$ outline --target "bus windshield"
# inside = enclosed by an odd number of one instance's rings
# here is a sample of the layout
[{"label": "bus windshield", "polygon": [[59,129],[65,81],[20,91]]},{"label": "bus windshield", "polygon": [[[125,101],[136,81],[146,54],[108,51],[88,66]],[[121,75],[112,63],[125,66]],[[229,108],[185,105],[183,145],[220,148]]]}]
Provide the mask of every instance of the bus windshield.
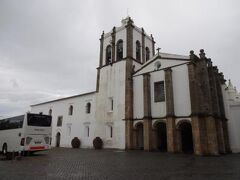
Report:
[{"label": "bus windshield", "polygon": [[10,118],[4,119],[0,121],[0,130],[16,129],[21,128],[22,128],[24,119],[24,115],[20,115],[22,116],[18,116]]},{"label": "bus windshield", "polygon": [[27,117],[27,122],[28,126],[33,126],[46,127],[50,127],[51,125],[52,117],[47,115],[35,114],[28,114]]}]

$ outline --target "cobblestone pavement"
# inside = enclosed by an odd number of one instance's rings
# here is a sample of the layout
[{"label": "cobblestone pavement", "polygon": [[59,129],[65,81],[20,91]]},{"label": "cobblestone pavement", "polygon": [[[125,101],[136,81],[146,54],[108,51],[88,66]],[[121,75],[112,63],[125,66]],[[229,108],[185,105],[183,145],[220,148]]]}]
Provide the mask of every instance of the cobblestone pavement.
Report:
[{"label": "cobblestone pavement", "polygon": [[90,150],[76,149],[56,148],[46,152],[41,152],[34,156],[25,157],[21,160],[0,160],[0,180],[6,180],[17,179],[30,180],[41,179],[45,180],[50,179],[67,179],[71,180],[75,179],[98,180],[156,180],[188,180],[192,179],[197,180],[240,180],[240,154],[234,154],[215,157],[201,157],[192,155],[163,153],[157,152],[152,152],[132,151],[128,152],[113,150]]}]

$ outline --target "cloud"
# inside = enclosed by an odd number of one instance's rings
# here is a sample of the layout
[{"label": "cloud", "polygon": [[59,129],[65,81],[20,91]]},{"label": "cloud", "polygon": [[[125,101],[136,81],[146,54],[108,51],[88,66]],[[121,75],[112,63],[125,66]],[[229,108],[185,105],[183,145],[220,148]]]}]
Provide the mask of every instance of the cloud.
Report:
[{"label": "cloud", "polygon": [[212,58],[214,65],[218,65],[220,70],[224,72],[225,76],[232,79],[233,84],[240,88],[239,75],[238,71],[240,55],[240,46],[238,45],[240,40],[240,26],[238,22],[240,18],[239,1],[235,0],[223,1],[225,0],[214,0],[210,1],[202,0],[173,0],[165,1],[154,0],[150,1],[144,0],[123,0],[119,1],[105,0],[72,1],[62,0],[41,1],[37,0],[0,0],[0,108],[0,116],[5,115],[20,114],[28,109],[30,104],[51,100],[60,97],[82,93],[95,90],[96,74],[96,67],[98,66],[99,54],[99,38],[104,29],[106,33],[111,30],[113,26],[120,26],[122,18],[127,17],[127,8],[129,11],[129,15],[133,18],[136,25],[145,29],[147,33],[154,35],[157,47],[161,47],[163,52],[175,53],[187,55],[192,48],[198,54],[199,49],[204,48],[208,57]]}]

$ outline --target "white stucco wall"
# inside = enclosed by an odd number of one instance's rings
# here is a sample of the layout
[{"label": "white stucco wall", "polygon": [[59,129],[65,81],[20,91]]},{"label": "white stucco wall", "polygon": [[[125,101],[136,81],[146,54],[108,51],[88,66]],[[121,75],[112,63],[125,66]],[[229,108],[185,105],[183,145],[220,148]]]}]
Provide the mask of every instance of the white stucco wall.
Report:
[{"label": "white stucco wall", "polygon": [[[95,136],[100,136],[104,141],[105,147],[112,148],[116,148],[125,149],[125,121],[123,120],[125,116],[125,77],[126,61],[121,61],[116,63],[111,66],[107,66],[102,68],[100,72],[100,82],[99,91],[97,94],[96,107],[96,124],[97,128],[95,130]],[[111,138],[108,137],[107,128],[111,124],[113,128],[113,137]],[[110,98],[112,98],[114,103],[113,107],[113,111],[110,110]]]},{"label": "white stucco wall", "polygon": [[[71,141],[74,137],[78,137],[81,141],[81,147],[86,148],[92,147],[93,133],[94,132],[95,114],[96,110],[95,105],[95,94],[89,94],[91,95],[86,95],[67,99],[48,103],[31,107],[31,112],[36,113],[43,112],[43,114],[48,114],[50,109],[52,109],[52,146],[56,146],[56,136],[57,132],[61,132],[61,139],[60,146],[65,147],[71,147]],[[57,127],[57,121],[59,116],[63,117],[62,127]],[[86,105],[89,101],[91,104],[91,113],[89,114],[86,113]],[[86,124],[90,129],[90,135],[88,138],[85,133],[84,133]],[[73,107],[73,115],[69,115],[69,108],[71,104]],[[69,127],[71,128],[71,132],[69,134]]]},{"label": "white stucco wall", "polygon": [[172,73],[173,89],[174,103],[174,107],[175,115],[178,116],[189,116],[191,113],[191,108],[190,95],[189,84],[188,69],[187,65],[183,65],[179,66],[172,68]]},{"label": "white stucco wall", "polygon": [[[160,59],[161,65],[161,70],[168,67],[172,67],[173,88],[174,98],[174,107],[176,116],[189,116],[191,113],[190,92],[189,87],[188,69],[186,64],[181,65],[179,64],[186,63],[185,61],[173,60]],[[134,93],[134,118],[143,118],[143,78],[142,73],[150,72],[151,92],[151,109],[152,117],[157,118],[166,116],[166,101],[160,102],[154,102],[154,83],[160,81],[165,81],[165,75],[164,70],[156,71],[152,72],[155,68],[154,63],[157,61],[150,63],[136,74],[133,79]],[[180,66],[174,66],[178,64]]]},{"label": "white stucco wall", "polygon": [[[159,81],[163,81],[165,80],[165,76],[164,71],[159,71],[151,73],[150,88],[151,86],[151,103],[152,117],[156,118],[157,117],[162,117],[166,116],[166,101],[160,102],[154,102],[154,83]],[[165,85],[164,83],[164,87],[165,89]],[[166,93],[166,88],[165,91]]]},{"label": "white stucco wall", "polygon": [[236,100],[234,97],[236,96],[233,93],[232,89],[229,90],[226,85],[222,85],[222,90],[224,102],[225,113],[226,117],[228,120],[228,127],[230,146],[231,150],[235,153],[239,153],[240,151],[240,110],[240,103],[237,98]]},{"label": "white stucco wall", "polygon": [[134,118],[140,119],[138,118],[143,118],[143,112],[144,108],[143,103],[143,76],[138,76],[134,78],[133,79],[133,92],[134,90],[133,97],[133,112],[134,112],[133,114]]},{"label": "white stucco wall", "polygon": [[232,152],[240,152],[240,119],[240,103],[231,103],[230,107],[229,107],[230,117],[228,121],[229,135],[230,140],[230,144]]}]

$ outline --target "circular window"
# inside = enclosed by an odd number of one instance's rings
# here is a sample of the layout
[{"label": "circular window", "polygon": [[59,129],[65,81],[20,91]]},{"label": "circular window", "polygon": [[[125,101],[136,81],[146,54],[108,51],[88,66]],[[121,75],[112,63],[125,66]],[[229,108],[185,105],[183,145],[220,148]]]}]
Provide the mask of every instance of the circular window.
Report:
[{"label": "circular window", "polygon": [[155,70],[159,70],[161,66],[161,62],[159,61],[157,61],[157,63],[156,61],[154,65],[155,69]]}]

